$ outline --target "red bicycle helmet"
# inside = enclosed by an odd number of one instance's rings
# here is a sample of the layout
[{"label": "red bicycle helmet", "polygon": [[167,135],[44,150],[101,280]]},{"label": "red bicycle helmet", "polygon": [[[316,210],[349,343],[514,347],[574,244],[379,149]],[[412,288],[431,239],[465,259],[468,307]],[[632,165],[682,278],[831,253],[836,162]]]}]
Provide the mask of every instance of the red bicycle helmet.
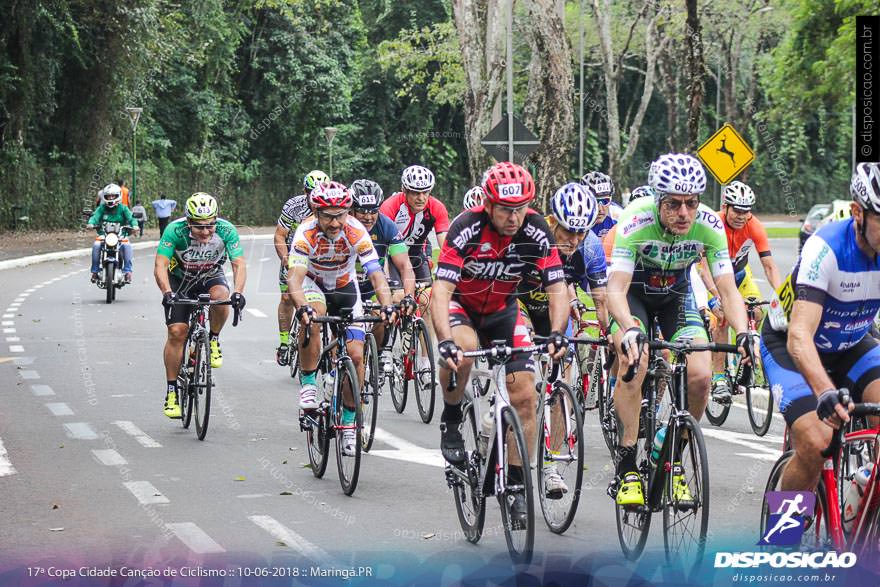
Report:
[{"label": "red bicycle helmet", "polygon": [[498,205],[515,207],[520,206],[532,200],[535,196],[535,183],[530,173],[521,166],[510,162],[499,162],[492,166],[485,174],[482,185],[486,200]]},{"label": "red bicycle helmet", "polygon": [[319,183],[311,192],[309,198],[314,209],[318,209],[334,207],[345,208],[350,208],[352,204],[353,200],[351,191],[343,184],[331,181]]}]

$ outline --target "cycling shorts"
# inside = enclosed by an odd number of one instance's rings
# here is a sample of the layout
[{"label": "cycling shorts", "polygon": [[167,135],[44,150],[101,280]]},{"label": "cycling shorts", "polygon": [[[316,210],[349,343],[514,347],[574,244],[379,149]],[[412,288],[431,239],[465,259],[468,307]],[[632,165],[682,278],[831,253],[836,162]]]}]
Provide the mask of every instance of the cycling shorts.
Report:
[{"label": "cycling shorts", "polygon": [[[737,286],[739,292],[743,299],[744,300],[751,298],[758,300],[762,300],[762,295],[754,280],[750,267],[747,266],[744,271],[744,275]],[[721,327],[725,327],[730,326],[725,315],[724,319],[717,324]],[[761,308],[757,308],[758,316],[760,317]],[[710,298],[714,297],[709,294]]]},{"label": "cycling shorts", "polygon": [[[672,292],[660,294],[635,293],[642,288],[637,283],[635,287],[631,286],[627,295],[627,300],[632,316],[637,322],[640,329],[645,332],[652,316],[657,317],[664,341],[674,342],[680,338],[684,337],[703,340],[709,340],[701,313],[698,308],[692,291],[685,293]],[[616,321],[611,319],[610,334],[616,333],[620,328]]]},{"label": "cycling shorts", "polygon": [[[200,294],[210,294],[211,288],[218,285],[225,287],[227,291],[227,298],[230,288],[225,276],[221,274],[204,279],[182,279],[172,274],[169,277],[169,281],[172,291],[176,293],[180,298],[193,299],[197,299]],[[188,324],[191,312],[195,310],[196,306],[188,304],[184,305],[174,305],[165,317],[166,325],[181,323]]]},{"label": "cycling shorts", "polygon": [[[450,325],[453,329],[457,326],[467,326],[476,331],[480,345],[487,348],[493,340],[505,340],[507,345],[517,348],[527,347],[532,344],[526,324],[517,304],[508,304],[502,311],[491,314],[470,314],[459,302],[452,300],[449,307]],[[507,374],[525,371],[534,372],[534,363],[530,355],[521,354],[513,356],[506,364],[505,369]],[[489,358],[490,365],[499,364],[497,359]]]},{"label": "cycling shorts", "polygon": [[[307,304],[322,304],[326,309],[326,316],[338,316],[344,313],[359,316],[363,315],[363,307],[357,283],[354,279],[342,287],[329,291],[325,291],[312,279],[306,276],[303,281],[302,287]],[[365,341],[365,329],[363,323],[356,323],[349,326],[346,330],[346,340]]]},{"label": "cycling shorts", "polygon": [[288,292],[288,285],[287,281],[288,273],[288,268],[285,263],[281,263],[280,266],[278,276],[279,289],[282,294]]},{"label": "cycling shorts", "polygon": [[[798,418],[810,412],[815,412],[818,402],[815,394],[795,365],[787,350],[787,332],[779,332],[770,327],[769,320],[763,324],[760,347],[765,376],[770,384],[774,399],[790,428]],[[835,387],[848,389],[854,402],[860,402],[865,388],[874,380],[880,378],[880,343],[868,333],[854,346],[843,351],[818,354]]]}]

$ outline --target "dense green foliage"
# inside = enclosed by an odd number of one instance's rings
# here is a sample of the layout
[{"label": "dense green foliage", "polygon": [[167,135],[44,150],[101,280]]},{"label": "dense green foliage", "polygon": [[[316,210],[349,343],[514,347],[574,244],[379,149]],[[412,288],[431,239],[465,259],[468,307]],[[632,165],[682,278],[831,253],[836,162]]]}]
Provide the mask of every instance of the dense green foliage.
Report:
[{"label": "dense green foliage", "polygon": [[[218,195],[225,215],[238,223],[270,223],[286,196],[300,190],[302,176],[314,167],[329,171],[326,125],[340,129],[333,143],[333,176],[343,181],[365,176],[377,179],[389,193],[397,189],[400,169],[415,162],[430,166],[438,176],[437,194],[457,210],[461,194],[475,178],[468,177],[461,105],[464,83],[450,1],[324,0],[201,0],[179,4],[168,0],[134,0],[124,3],[89,0],[7,0],[0,4],[0,205],[0,220],[6,228],[14,206],[27,206],[31,227],[77,226],[81,208],[90,206],[97,189],[121,176],[131,185],[131,129],[125,106],[145,108],[137,130],[137,191],[140,200],[150,200],[162,193],[179,200],[199,189]],[[754,17],[755,2],[741,0],[718,12],[708,2],[703,23],[707,57],[706,100],[701,134],[707,138],[715,128],[714,56],[735,28],[745,36],[735,70],[723,72],[739,81],[733,93],[739,110],[724,105],[719,119],[731,117],[759,154],[747,176],[761,197],[761,211],[801,213],[814,202],[844,195],[849,171],[854,80],[854,15],[879,12],[876,0],[780,0],[769,3],[773,10]],[[675,143],[676,129],[669,129],[669,109],[681,108],[683,86],[677,94],[656,88],[647,112],[636,154],[621,178],[625,184],[640,184],[648,160]],[[604,88],[594,21],[586,14],[586,166],[607,164],[606,132],[601,115]],[[630,115],[642,91],[644,42],[636,35],[627,50],[619,97],[622,113]],[[662,34],[673,36],[664,56],[670,63],[681,58],[683,7],[670,0]],[[621,50],[641,2],[615,5],[615,45]],[[517,105],[525,100],[529,53],[522,34],[516,34]],[[565,15],[577,72],[577,2],[569,1]],[[527,15],[517,9],[517,27],[528,26]],[[572,150],[572,174],[577,173],[577,151]],[[736,18],[751,5],[753,18]]]}]

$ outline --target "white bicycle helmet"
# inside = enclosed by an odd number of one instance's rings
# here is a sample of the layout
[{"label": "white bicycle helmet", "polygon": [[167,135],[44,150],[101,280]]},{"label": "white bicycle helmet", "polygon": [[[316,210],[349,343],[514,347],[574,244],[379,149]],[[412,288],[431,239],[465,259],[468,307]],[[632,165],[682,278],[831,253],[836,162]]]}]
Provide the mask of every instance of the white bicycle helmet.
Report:
[{"label": "white bicycle helmet", "polygon": [[110,183],[101,190],[101,197],[102,203],[111,208],[116,206],[121,203],[122,199],[120,186],[116,184]]},{"label": "white bicycle helmet", "polygon": [[656,193],[654,189],[649,185],[644,185],[633,189],[629,194],[624,196],[624,208],[635,200],[645,197],[654,197]]},{"label": "white bicycle helmet", "polygon": [[662,155],[652,163],[649,172],[648,182],[656,191],[655,199],[658,203],[670,194],[691,194],[698,195],[704,193],[706,186],[706,175],[703,167],[699,160],[691,155],[678,153]]},{"label": "white bicycle helmet", "polygon": [[598,214],[598,205],[593,191],[589,187],[572,182],[564,185],[556,191],[551,200],[551,211],[558,224],[568,231],[578,233],[587,233],[595,222]]},{"label": "white bicycle helmet", "polygon": [[474,186],[467,191],[464,197],[463,204],[464,210],[469,210],[481,206],[485,197],[485,195],[482,186]]},{"label": "white bicycle helmet", "polygon": [[853,200],[857,202],[862,208],[870,210],[880,215],[880,164],[876,163],[859,163],[853,173],[851,184],[851,193]]},{"label": "white bicycle helmet", "polygon": [[413,165],[408,167],[403,171],[401,179],[402,187],[406,190],[414,192],[428,192],[432,190],[435,184],[435,178],[433,173],[425,167],[417,165]]},{"label": "white bicycle helmet", "polygon": [[752,189],[744,183],[739,181],[734,181],[725,187],[723,194],[723,203],[737,208],[746,209],[750,209],[755,205],[756,197]]},{"label": "white bicycle helmet", "polygon": [[613,181],[607,174],[596,171],[585,174],[581,179],[581,185],[588,186],[597,198],[612,197],[615,192],[615,187]]}]

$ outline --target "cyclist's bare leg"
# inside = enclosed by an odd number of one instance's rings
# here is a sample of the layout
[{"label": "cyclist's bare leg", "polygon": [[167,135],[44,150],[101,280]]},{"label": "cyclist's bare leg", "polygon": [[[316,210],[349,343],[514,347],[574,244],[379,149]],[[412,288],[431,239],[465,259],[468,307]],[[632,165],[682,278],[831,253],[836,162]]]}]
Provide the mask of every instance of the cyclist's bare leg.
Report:
[{"label": "cyclist's bare leg", "polygon": [[[729,336],[729,326],[726,320],[723,320],[723,325],[717,324],[712,330],[712,340],[719,343],[727,343]],[[712,352],[712,365],[713,373],[723,373],[725,370],[725,362],[727,359],[727,354],[719,352]]]},{"label": "cyclist's bare leg", "polygon": [[[219,334],[228,319],[230,307],[226,305],[220,305],[216,306],[211,306],[209,311],[210,325],[210,331],[215,334]],[[212,301],[220,301],[228,299],[230,294],[228,288],[223,285],[214,285],[209,291]]]},{"label": "cyclist's bare leg", "polygon": [[[506,380],[511,404],[518,414],[529,453],[529,458],[535,451],[536,403],[535,380],[533,373],[528,371],[518,371],[507,375]],[[522,463],[521,456],[516,453],[515,449],[511,448],[509,463],[517,466]],[[508,447],[514,447],[512,440],[507,438]]]},{"label": "cyclist's bare leg", "polygon": [[[363,359],[364,351],[364,345],[363,341],[357,340],[349,340],[346,344],[346,349],[354,364],[359,384],[362,388],[364,380],[364,363]],[[345,385],[343,389],[343,404],[354,411],[355,402],[350,385]]]},{"label": "cyclist's bare leg", "polygon": [[[299,350],[300,370],[308,372],[316,370],[321,349],[321,325],[313,322],[310,329],[311,333],[311,338],[308,346],[304,346],[305,328],[300,328],[299,345]],[[322,316],[326,314],[326,305],[314,301],[309,304],[314,310],[316,316]]]},{"label": "cyclist's bare leg", "polygon": [[[445,402],[451,404],[457,404],[461,402],[464,390],[469,383],[469,376],[474,359],[464,358],[459,364],[457,379],[457,387],[451,392],[447,391],[451,372],[444,361],[440,361],[439,380]],[[452,337],[455,342],[464,352],[477,350],[479,343],[476,333],[472,327],[465,325],[459,325],[452,328]]]},{"label": "cyclist's bare leg", "polygon": [[279,328],[279,332],[285,332],[290,331],[294,309],[294,302],[292,296],[288,293],[283,293],[282,292],[277,311]]},{"label": "cyclist's bare leg", "polygon": [[173,323],[167,326],[168,331],[168,335],[164,349],[164,361],[167,381],[172,381],[176,379],[181,362],[184,344],[188,333],[188,323]]},{"label": "cyclist's bare leg", "polygon": [[622,446],[635,446],[638,438],[638,423],[641,407],[641,386],[647,371],[648,358],[646,346],[644,347],[639,362],[639,368],[632,380],[628,383],[623,381],[623,376],[630,367],[626,354],[622,352],[620,345],[624,332],[620,330],[612,335],[617,352],[617,361],[619,365],[617,376],[617,381],[614,393],[614,407],[623,428],[619,443]]},{"label": "cyclist's bare leg", "polygon": [[[712,373],[709,354],[705,352],[698,352],[687,355],[688,410],[698,422],[701,418],[708,402]],[[694,344],[705,344],[707,340],[700,338],[694,338]]]}]

